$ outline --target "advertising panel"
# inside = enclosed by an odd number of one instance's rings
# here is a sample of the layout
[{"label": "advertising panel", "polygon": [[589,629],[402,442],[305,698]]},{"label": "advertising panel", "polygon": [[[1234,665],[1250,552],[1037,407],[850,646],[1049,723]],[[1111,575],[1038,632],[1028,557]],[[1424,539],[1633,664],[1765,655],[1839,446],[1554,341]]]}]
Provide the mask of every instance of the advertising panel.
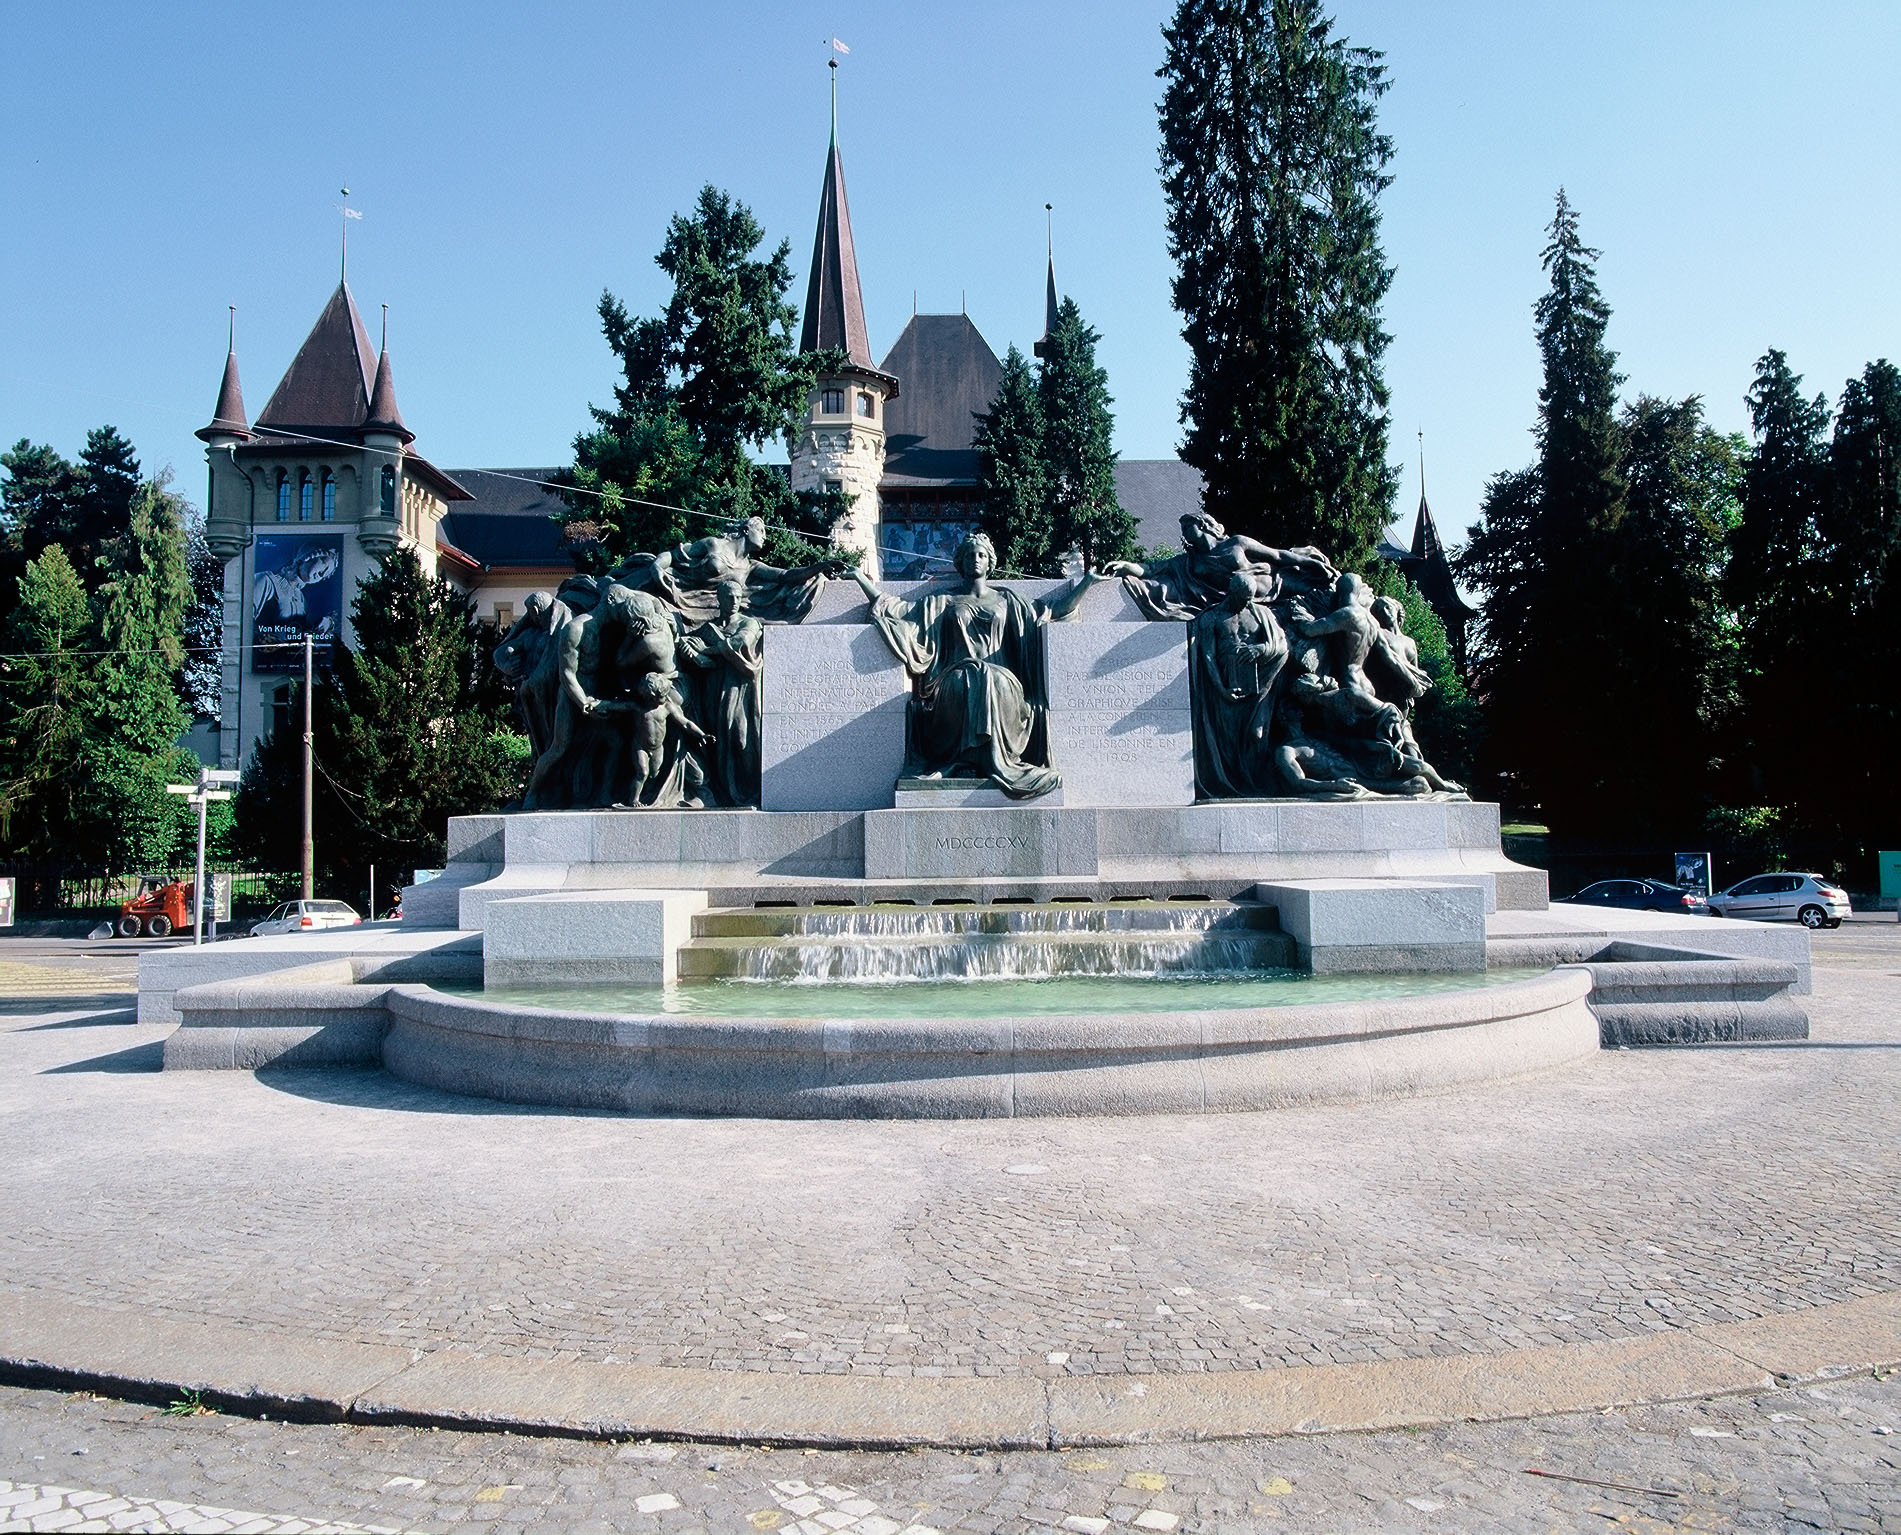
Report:
[{"label": "advertising panel", "polygon": [[306,635],[313,637],[316,665],[329,665],[332,644],[340,634],[343,540],[341,535],[274,534],[258,536],[255,546],[255,572],[251,597],[254,672],[300,671],[303,664],[303,642]]},{"label": "advertising panel", "polygon": [[1682,888],[1696,891],[1706,896],[1711,893],[1712,860],[1710,853],[1678,852],[1675,856],[1675,883]]}]

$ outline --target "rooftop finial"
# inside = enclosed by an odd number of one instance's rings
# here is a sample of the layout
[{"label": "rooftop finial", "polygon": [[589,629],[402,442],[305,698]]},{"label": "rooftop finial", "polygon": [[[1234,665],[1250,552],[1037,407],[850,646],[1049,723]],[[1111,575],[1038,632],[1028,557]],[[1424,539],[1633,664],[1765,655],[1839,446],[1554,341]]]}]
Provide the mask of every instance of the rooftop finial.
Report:
[{"label": "rooftop finial", "polygon": [[350,220],[354,217],[360,218],[360,214],[348,208],[347,201],[351,190],[345,186],[340,189],[345,202],[340,205],[341,217],[340,283],[347,283],[347,233]]},{"label": "rooftop finial", "polygon": [[1421,480],[1421,505],[1424,506],[1426,499],[1425,473],[1423,455],[1423,429],[1417,431],[1418,445],[1418,450]]},{"label": "rooftop finial", "polygon": [[381,305],[382,311],[381,337],[379,344],[379,353],[387,351],[387,339],[388,303]]},{"label": "rooftop finial", "polygon": [[837,84],[838,60],[834,57],[828,61],[828,69],[830,73],[830,96],[831,142],[835,147],[838,137]]},{"label": "rooftop finial", "polygon": [[228,328],[228,354],[235,355],[235,319],[236,305],[228,306],[229,313]]}]

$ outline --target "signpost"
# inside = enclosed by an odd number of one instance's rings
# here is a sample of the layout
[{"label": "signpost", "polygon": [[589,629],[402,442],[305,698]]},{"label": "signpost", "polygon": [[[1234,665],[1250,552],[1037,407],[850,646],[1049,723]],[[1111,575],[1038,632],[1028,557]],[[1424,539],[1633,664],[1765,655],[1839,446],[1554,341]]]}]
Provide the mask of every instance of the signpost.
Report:
[{"label": "signpost", "polygon": [[[197,810],[198,828],[195,877],[193,889],[193,923],[194,945],[201,945],[204,940],[207,820],[208,804],[213,801],[231,799],[231,792],[214,785],[239,783],[241,775],[238,771],[202,768],[197,784],[167,785],[167,793],[184,795]],[[214,897],[213,912],[219,909]]]}]

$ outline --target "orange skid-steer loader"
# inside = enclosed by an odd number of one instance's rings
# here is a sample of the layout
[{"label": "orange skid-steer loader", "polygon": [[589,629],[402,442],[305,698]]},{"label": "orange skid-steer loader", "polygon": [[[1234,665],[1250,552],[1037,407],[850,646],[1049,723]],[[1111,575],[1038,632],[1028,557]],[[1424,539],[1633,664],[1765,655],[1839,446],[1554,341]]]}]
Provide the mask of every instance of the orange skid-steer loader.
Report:
[{"label": "orange skid-steer loader", "polygon": [[113,927],[119,936],[130,938],[145,935],[162,938],[174,933],[188,930],[191,926],[194,884],[170,875],[142,876],[137,894],[123,903]]}]

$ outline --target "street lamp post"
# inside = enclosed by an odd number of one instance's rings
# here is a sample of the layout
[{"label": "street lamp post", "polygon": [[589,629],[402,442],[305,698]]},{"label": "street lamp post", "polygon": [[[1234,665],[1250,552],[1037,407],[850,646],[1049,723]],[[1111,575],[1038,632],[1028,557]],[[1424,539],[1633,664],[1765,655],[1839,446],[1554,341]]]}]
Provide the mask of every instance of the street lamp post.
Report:
[{"label": "street lamp post", "polygon": [[237,784],[242,774],[232,770],[201,768],[198,782],[194,784],[175,784],[166,786],[167,792],[186,796],[197,811],[198,822],[193,907],[193,930],[194,946],[203,943],[205,879],[208,804],[215,800],[227,800],[231,798],[230,790],[214,787],[220,784]]}]

